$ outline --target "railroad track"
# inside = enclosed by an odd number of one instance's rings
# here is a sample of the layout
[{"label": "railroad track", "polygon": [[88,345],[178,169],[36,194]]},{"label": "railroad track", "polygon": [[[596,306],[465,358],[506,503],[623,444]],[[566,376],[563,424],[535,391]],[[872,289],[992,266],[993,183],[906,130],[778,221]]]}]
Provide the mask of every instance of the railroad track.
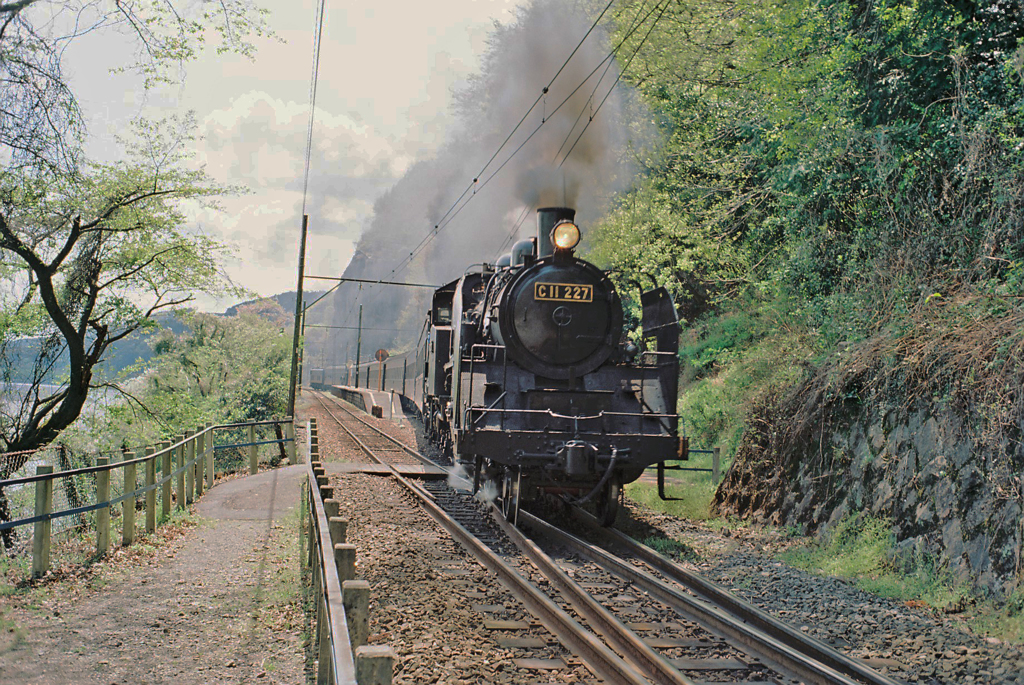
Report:
[{"label": "railroad track", "polygon": [[482,504],[468,492],[469,484],[455,479],[413,482],[399,474],[390,464],[437,463],[370,424],[330,396],[313,393],[326,411],[371,460],[391,468],[393,476],[418,498],[426,511],[502,582],[567,650],[583,661],[598,678],[615,683],[808,683],[836,685],[893,685],[897,682],[774,619],[618,532],[600,528],[587,513],[573,513],[600,544],[589,543],[526,512],[520,512],[519,524],[539,536],[535,541],[503,519],[497,506]]}]

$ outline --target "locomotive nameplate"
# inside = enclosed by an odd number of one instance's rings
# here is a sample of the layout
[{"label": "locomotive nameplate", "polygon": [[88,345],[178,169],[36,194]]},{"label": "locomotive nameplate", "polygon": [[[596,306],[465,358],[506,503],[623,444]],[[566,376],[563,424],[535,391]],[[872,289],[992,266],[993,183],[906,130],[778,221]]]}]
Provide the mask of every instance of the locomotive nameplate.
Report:
[{"label": "locomotive nameplate", "polygon": [[534,283],[534,292],[535,300],[540,301],[583,302],[593,302],[593,284],[553,283]]}]

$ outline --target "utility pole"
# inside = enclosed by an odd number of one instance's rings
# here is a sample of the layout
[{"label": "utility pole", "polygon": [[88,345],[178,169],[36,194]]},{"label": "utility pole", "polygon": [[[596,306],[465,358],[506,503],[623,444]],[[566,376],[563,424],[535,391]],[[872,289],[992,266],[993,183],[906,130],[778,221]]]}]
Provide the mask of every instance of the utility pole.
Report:
[{"label": "utility pole", "polygon": [[305,338],[306,314],[308,307],[304,299],[301,317],[301,322],[300,337],[303,341],[303,346],[299,349],[298,370],[298,392],[301,393],[301,382],[303,375],[304,360],[305,344],[304,345]]},{"label": "utility pole", "polygon": [[360,372],[359,368],[361,348],[362,317],[363,307],[361,303],[359,307],[358,328],[357,341],[355,363],[356,367],[355,376],[355,387],[359,388],[359,378]]},{"label": "utility pole", "polygon": [[295,397],[298,378],[299,348],[301,317],[302,319],[304,265],[307,237],[308,215],[303,214],[298,267],[298,277],[294,318],[293,344],[292,352],[288,408],[288,416],[295,417]]}]

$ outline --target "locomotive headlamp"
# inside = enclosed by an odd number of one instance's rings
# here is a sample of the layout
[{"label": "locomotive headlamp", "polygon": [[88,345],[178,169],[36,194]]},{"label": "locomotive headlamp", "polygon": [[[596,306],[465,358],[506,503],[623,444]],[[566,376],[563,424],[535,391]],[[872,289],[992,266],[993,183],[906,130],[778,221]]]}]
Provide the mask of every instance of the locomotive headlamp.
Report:
[{"label": "locomotive headlamp", "polygon": [[560,222],[554,226],[551,232],[551,239],[555,248],[559,250],[571,250],[580,242],[581,236],[579,228],[573,222],[565,220]]}]

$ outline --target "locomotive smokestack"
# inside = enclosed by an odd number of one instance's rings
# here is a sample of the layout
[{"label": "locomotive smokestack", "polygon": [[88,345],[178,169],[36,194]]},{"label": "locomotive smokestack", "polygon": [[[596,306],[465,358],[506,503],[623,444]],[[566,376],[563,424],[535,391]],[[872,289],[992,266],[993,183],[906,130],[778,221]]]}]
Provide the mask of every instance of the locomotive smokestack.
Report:
[{"label": "locomotive smokestack", "polygon": [[538,251],[537,257],[540,258],[552,255],[554,251],[550,236],[551,231],[555,224],[563,220],[574,221],[576,210],[568,207],[548,207],[538,209],[538,237],[537,241]]}]

